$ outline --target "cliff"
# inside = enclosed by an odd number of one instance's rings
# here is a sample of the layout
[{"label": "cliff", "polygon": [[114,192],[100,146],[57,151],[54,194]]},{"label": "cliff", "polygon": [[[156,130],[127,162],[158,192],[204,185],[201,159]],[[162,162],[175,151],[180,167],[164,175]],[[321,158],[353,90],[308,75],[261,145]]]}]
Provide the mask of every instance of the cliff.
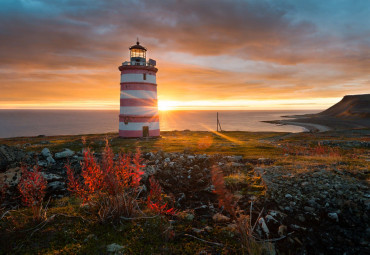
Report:
[{"label": "cliff", "polygon": [[364,94],[362,95],[350,95],[344,96],[342,100],[336,104],[332,106],[326,110],[318,114],[320,116],[324,116],[322,115],[343,118],[370,118],[370,94]]}]

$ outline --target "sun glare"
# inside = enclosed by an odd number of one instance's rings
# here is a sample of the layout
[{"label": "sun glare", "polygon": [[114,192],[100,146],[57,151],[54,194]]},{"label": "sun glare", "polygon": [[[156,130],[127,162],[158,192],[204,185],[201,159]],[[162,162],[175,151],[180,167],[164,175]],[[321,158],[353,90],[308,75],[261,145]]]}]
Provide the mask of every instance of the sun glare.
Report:
[{"label": "sun glare", "polygon": [[175,109],[175,105],[170,102],[172,101],[166,101],[160,100],[162,101],[158,101],[158,109],[161,111],[166,111]]}]

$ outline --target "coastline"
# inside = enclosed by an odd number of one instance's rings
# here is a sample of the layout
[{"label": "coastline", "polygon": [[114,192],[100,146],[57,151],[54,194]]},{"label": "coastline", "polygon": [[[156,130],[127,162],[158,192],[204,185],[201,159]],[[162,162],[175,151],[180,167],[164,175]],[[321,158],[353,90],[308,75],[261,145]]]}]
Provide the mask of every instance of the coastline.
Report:
[{"label": "coastline", "polygon": [[293,125],[302,127],[307,130],[302,132],[324,132],[332,130],[333,129],[327,126],[311,123],[306,123],[294,121],[282,120],[276,120],[274,121],[264,121],[264,122],[272,124],[285,125]]}]

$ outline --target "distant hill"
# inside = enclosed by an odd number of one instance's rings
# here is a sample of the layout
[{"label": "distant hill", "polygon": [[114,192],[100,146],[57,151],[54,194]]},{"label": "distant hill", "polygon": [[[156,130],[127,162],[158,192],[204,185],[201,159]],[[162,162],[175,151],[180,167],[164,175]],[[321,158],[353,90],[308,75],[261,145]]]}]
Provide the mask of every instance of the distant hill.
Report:
[{"label": "distant hill", "polygon": [[342,100],[321,113],[317,114],[319,116],[329,116],[343,118],[370,118],[370,94],[363,94],[361,95],[348,95],[344,96]]}]

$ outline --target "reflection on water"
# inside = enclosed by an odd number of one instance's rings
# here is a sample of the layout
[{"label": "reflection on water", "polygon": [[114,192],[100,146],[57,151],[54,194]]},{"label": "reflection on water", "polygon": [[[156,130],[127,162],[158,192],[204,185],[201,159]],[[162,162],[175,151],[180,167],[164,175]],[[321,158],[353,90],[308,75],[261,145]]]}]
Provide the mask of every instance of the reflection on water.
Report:
[{"label": "reflection on water", "polygon": [[[84,134],[95,133],[118,132],[118,121],[119,111],[111,110],[28,110],[0,110],[0,137],[30,136],[43,135]],[[223,130],[230,131],[276,131],[299,132],[303,131],[303,128],[294,126],[278,126],[266,123],[259,122],[265,120],[274,120],[279,119],[284,115],[289,115],[311,113],[318,111],[219,111],[219,116]],[[164,111],[160,113],[160,126],[162,131],[171,130],[185,130],[185,129],[197,131],[216,130],[216,111]]]}]

